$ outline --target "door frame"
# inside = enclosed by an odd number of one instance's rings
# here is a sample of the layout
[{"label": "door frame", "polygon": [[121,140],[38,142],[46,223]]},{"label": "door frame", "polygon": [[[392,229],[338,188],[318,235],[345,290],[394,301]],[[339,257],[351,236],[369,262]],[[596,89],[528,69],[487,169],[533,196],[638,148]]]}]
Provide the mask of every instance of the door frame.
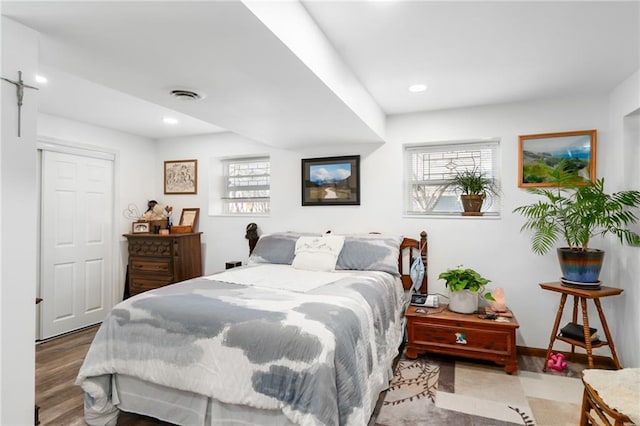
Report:
[{"label": "door frame", "polygon": [[[119,175],[119,151],[109,148],[43,136],[38,136],[36,141],[37,159],[37,189],[38,193],[37,250],[36,297],[41,297],[42,291],[42,223],[43,212],[42,193],[42,167],[43,151],[49,151],[102,159],[113,161],[113,196],[112,227],[111,232],[113,236],[117,227],[117,221],[116,208],[119,197],[119,188],[117,176]],[[111,253],[112,257],[112,282],[110,286],[111,306],[115,306],[121,299],[120,297],[122,293],[119,288],[118,279],[121,273],[120,256],[118,249],[119,239],[114,237],[112,241]],[[42,336],[41,323],[42,319],[39,305],[36,306],[36,340],[41,340]]]}]

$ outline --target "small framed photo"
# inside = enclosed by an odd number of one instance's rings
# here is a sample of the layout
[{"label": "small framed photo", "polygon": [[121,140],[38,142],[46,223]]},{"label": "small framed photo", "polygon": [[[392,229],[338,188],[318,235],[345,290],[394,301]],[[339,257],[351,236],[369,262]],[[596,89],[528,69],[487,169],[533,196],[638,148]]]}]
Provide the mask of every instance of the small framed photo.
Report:
[{"label": "small framed photo", "polygon": [[150,231],[150,223],[141,221],[139,222],[133,222],[132,227],[132,233],[149,233]]},{"label": "small framed photo", "polygon": [[551,180],[551,173],[561,167],[563,171],[572,176],[571,183],[578,184],[583,184],[589,181],[596,182],[596,152],[597,130],[583,130],[566,132],[525,135],[519,136],[519,177],[518,186],[522,188],[533,187],[546,187],[555,185]]},{"label": "small framed photo", "polygon": [[181,213],[179,225],[182,226],[191,226],[192,232],[196,232],[199,213],[199,208],[184,208]]},{"label": "small framed photo", "polygon": [[197,194],[197,160],[180,160],[164,161],[164,194]]},{"label": "small framed photo", "polygon": [[302,159],[302,206],[353,205],[360,205],[360,155],[348,156]]}]

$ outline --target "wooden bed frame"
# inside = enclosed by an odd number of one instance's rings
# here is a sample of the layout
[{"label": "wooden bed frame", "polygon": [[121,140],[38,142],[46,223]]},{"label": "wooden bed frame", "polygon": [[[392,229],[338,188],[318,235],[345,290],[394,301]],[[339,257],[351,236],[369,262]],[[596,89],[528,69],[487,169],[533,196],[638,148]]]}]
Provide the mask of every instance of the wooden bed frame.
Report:
[{"label": "wooden bed frame", "polygon": [[[407,252],[409,261],[407,269],[409,272],[412,263],[417,255],[421,256],[425,268],[425,272],[420,290],[420,294],[427,294],[428,287],[427,268],[427,255],[428,251],[427,236],[427,232],[423,230],[420,234],[420,240],[405,237],[400,246],[400,252],[398,262],[399,272],[401,276],[402,285],[405,290],[410,290],[412,286],[411,278],[408,272],[404,274],[404,257]],[[249,242],[249,254],[250,256],[259,238],[257,231],[257,225],[250,223],[247,227],[247,233],[245,237]],[[249,231],[251,226],[251,234]]]},{"label": "wooden bed frame", "polygon": [[405,290],[411,289],[412,285],[411,278],[408,271],[405,275],[403,265],[403,256],[408,250],[409,258],[409,263],[407,269],[410,271],[411,264],[417,255],[421,255],[425,270],[425,271],[419,293],[423,294],[427,294],[428,290],[427,265],[428,265],[427,260],[428,247],[427,240],[427,232],[423,230],[420,234],[420,241],[405,237],[400,246],[399,265],[399,269],[403,286]]}]

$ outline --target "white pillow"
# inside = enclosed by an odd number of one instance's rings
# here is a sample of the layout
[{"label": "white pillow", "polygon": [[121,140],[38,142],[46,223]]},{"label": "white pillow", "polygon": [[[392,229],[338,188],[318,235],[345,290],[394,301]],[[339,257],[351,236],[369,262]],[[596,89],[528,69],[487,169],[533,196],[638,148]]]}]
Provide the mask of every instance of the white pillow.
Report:
[{"label": "white pillow", "polygon": [[338,256],[344,244],[344,236],[300,236],[296,242],[295,249],[295,256],[292,265],[294,268],[314,271],[334,271]]}]

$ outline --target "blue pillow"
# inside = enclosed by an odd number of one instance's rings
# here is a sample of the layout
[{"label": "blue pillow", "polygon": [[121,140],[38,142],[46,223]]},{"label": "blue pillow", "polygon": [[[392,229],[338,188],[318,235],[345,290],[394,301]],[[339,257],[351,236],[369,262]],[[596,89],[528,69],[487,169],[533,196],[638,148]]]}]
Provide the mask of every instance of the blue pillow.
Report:
[{"label": "blue pillow", "polygon": [[400,276],[398,267],[399,249],[403,240],[402,236],[394,235],[372,234],[357,235],[345,236],[344,246],[337,259],[336,270],[368,270],[388,272],[393,275]]},{"label": "blue pillow", "polygon": [[295,256],[295,244],[299,237],[303,235],[311,235],[292,232],[280,232],[261,236],[256,245],[249,259],[249,264],[265,263],[278,264],[287,264],[291,265]]}]

